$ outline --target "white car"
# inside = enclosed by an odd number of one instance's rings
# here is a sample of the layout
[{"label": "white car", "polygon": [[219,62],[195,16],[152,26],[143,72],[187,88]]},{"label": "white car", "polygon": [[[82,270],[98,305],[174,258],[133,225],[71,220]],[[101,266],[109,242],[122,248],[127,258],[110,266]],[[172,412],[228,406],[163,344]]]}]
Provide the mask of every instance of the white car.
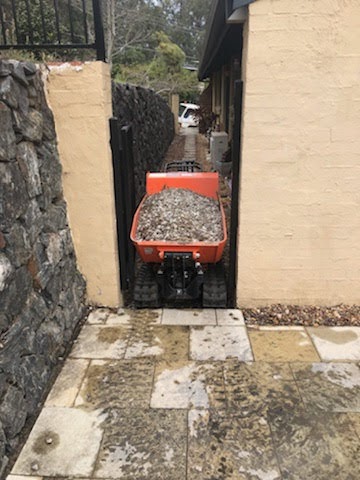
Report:
[{"label": "white car", "polygon": [[196,114],[197,110],[199,110],[199,105],[188,103],[180,103],[179,114],[178,121],[181,127],[185,128],[190,127],[197,127],[199,123],[199,119],[197,115]]}]

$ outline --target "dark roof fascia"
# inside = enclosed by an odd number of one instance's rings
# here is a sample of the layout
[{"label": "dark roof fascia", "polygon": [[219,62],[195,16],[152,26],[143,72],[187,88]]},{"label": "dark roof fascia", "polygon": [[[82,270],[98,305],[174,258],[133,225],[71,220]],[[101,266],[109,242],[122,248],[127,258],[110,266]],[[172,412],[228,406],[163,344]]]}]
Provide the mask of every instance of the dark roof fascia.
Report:
[{"label": "dark roof fascia", "polygon": [[214,49],[214,37],[217,37],[221,33],[221,28],[225,23],[225,18],[221,18],[222,16],[221,12],[224,8],[224,3],[229,0],[213,0],[211,11],[209,16],[208,25],[204,45],[203,54],[200,63],[198,75],[200,80],[207,78],[206,72],[206,68],[209,63],[209,58],[213,57]]},{"label": "dark roof fascia", "polygon": [[211,72],[211,65],[230,27],[226,22],[226,19],[238,8],[246,6],[256,1],[257,0],[213,0],[211,12],[209,17],[208,26],[205,39],[203,54],[200,63],[198,74],[199,80],[203,80],[207,78]]},{"label": "dark roof fascia", "polygon": [[[199,75],[200,80],[203,80],[209,77],[210,74],[212,73],[211,66],[214,61],[214,60],[218,53],[222,43],[226,36],[230,28],[230,25],[226,25],[224,29],[221,32],[220,36],[217,40],[217,47],[212,51],[210,56]],[[200,74],[202,74],[202,78],[200,78]]]}]

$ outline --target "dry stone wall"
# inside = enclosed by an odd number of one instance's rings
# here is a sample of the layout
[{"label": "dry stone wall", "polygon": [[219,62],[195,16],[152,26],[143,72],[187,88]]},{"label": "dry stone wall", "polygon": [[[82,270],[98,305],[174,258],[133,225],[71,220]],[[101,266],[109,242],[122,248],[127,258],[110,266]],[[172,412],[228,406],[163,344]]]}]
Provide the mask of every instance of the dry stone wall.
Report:
[{"label": "dry stone wall", "polygon": [[36,413],[54,367],[62,356],[84,311],[85,282],[77,268],[73,245],[67,219],[66,205],[62,194],[61,167],[57,149],[53,115],[46,102],[40,72],[33,64],[14,61],[0,61],[0,477],[5,470],[9,457],[19,444],[19,436],[26,422]]},{"label": "dry stone wall", "polygon": [[122,126],[131,125],[133,129],[134,145],[134,168],[136,195],[138,202],[145,192],[145,176],[147,171],[157,171],[161,168],[162,161],[169,146],[174,137],[174,119],[170,107],[164,99],[151,90],[140,87],[136,87],[122,84],[113,83],[113,108],[114,116],[118,117]]}]

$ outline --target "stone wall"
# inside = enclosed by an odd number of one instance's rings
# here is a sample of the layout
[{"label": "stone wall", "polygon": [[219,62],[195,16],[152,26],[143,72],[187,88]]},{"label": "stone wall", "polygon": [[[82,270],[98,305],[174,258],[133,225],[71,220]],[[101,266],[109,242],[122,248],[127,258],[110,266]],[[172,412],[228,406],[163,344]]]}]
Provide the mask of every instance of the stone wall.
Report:
[{"label": "stone wall", "polygon": [[63,354],[84,311],[85,282],[77,269],[72,240],[67,221],[66,205],[62,194],[61,169],[57,148],[53,116],[46,102],[40,73],[33,64],[13,61],[0,61],[0,68],[0,478],[6,467],[9,457],[19,444],[19,436],[26,422],[36,413],[54,368]]},{"label": "stone wall", "polygon": [[122,126],[128,125],[132,125],[134,138],[134,164],[135,184],[137,200],[138,202],[145,192],[145,176],[147,171],[159,171],[164,156],[174,136],[174,119],[170,108],[164,99],[151,90],[140,87],[136,87],[120,84],[113,84],[113,110],[114,116],[118,117]]}]

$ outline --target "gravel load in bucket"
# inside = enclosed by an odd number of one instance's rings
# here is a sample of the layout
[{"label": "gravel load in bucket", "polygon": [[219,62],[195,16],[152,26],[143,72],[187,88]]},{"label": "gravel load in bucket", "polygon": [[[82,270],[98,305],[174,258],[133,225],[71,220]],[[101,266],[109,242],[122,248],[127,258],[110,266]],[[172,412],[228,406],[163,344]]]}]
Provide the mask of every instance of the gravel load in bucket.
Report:
[{"label": "gravel load in bucket", "polygon": [[136,237],[137,240],[146,241],[167,241],[185,244],[201,242],[220,242],[224,237],[221,213],[218,201],[199,194],[187,189],[175,188],[167,188],[158,193],[149,196],[145,201],[140,212]]}]

